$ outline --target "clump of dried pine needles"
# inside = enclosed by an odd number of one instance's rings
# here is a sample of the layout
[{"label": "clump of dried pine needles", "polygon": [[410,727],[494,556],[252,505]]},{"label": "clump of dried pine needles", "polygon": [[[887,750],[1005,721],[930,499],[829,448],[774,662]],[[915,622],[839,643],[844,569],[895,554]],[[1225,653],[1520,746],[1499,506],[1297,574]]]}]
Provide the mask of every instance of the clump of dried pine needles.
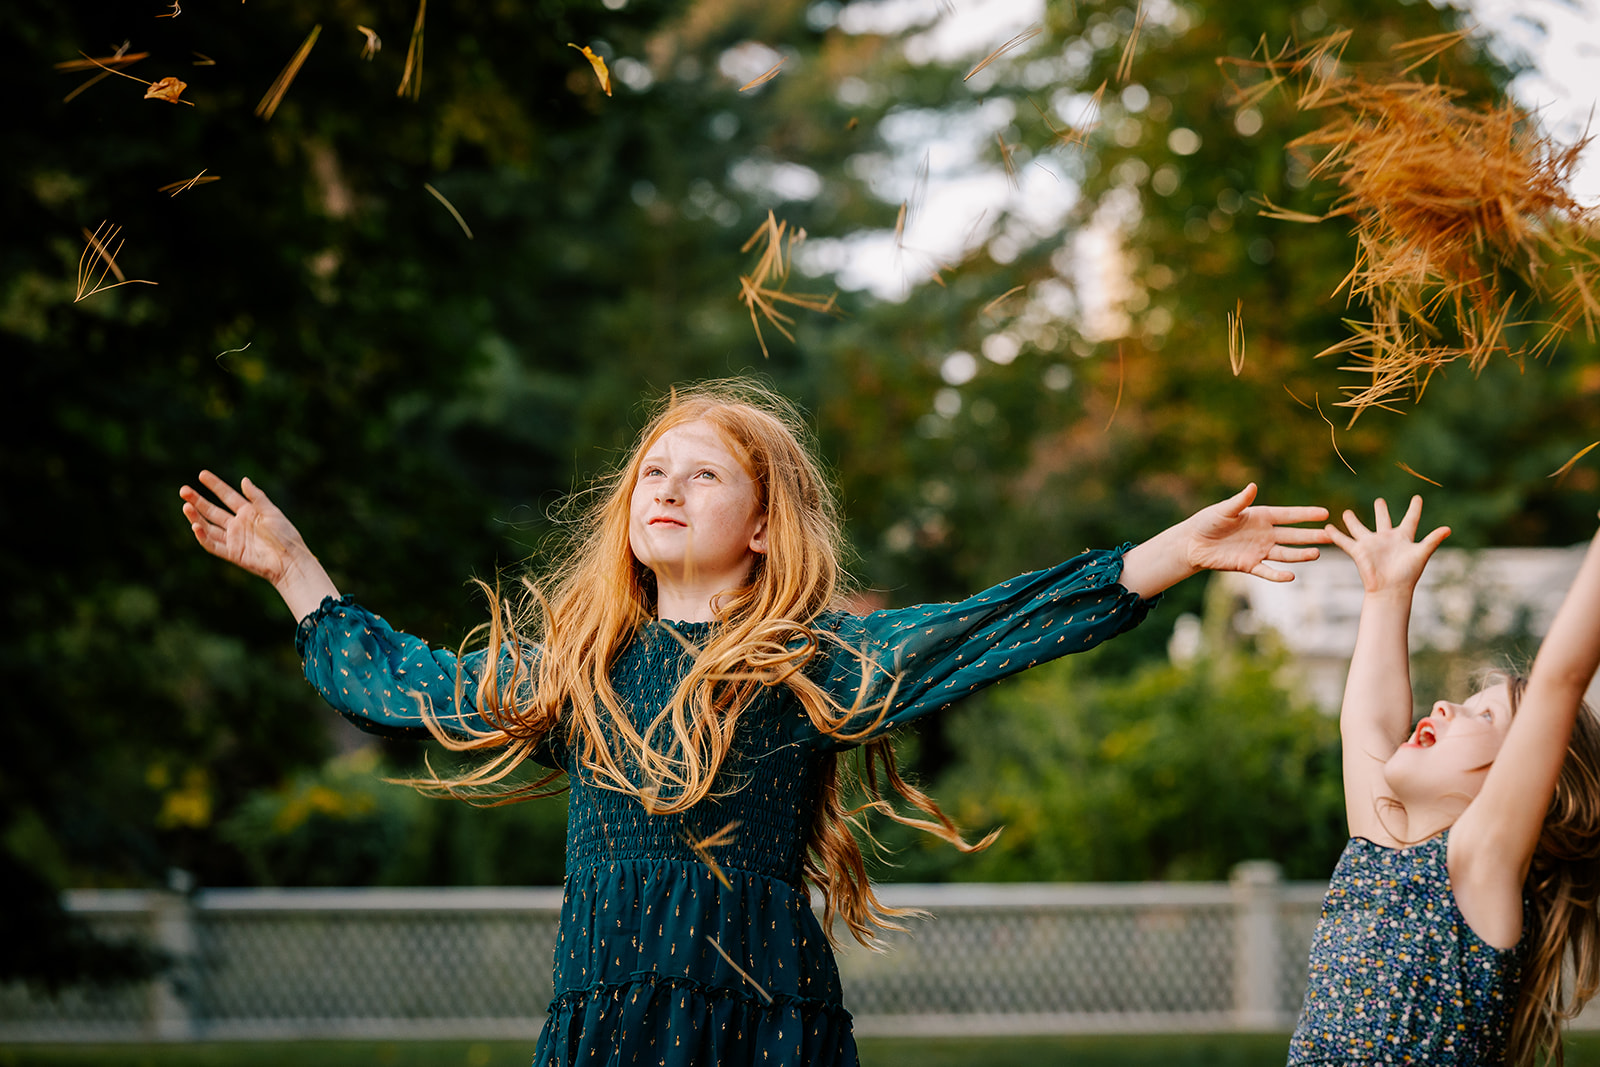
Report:
[{"label": "clump of dried pine needles", "polygon": [[779,303],[825,313],[836,313],[836,293],[823,297],[819,294],[786,292],[783,287],[788,277],[793,249],[806,239],[804,228],[790,228],[786,221],[778,221],[770,210],[766,220],[739,249],[746,253],[754,249],[760,249],[756,265],[750,274],[740,276],[741,302],[747,305],[764,356],[771,357],[761,330],[761,317],[793,343],[795,338],[787,327],[794,323],[793,317],[777,309]]},{"label": "clump of dried pine needles", "polygon": [[[115,259],[125,242],[116,240],[122,227],[103,221],[92,234],[85,226],[82,231],[87,244],[78,264],[74,303],[104,291],[128,284],[159,284],[149,280],[127,278]],[[111,284],[104,283],[108,273],[118,280]],[[109,247],[113,241],[117,241],[115,249]]]},{"label": "clump of dried pine needles", "polygon": [[[1462,359],[1476,372],[1498,353],[1520,361],[1539,356],[1580,323],[1592,340],[1600,315],[1595,286],[1600,270],[1595,213],[1572,198],[1569,181],[1587,140],[1563,146],[1541,131],[1534,117],[1508,102],[1487,109],[1466,106],[1459,90],[1410,76],[1419,66],[1462,43],[1465,33],[1437,35],[1404,43],[1391,50],[1404,67],[1392,75],[1362,72],[1341,60],[1350,32],[1342,31],[1303,47],[1260,58],[1218,61],[1228,68],[1253,71],[1257,80],[1247,88],[1235,82],[1237,105],[1251,107],[1288,81],[1298,82],[1298,108],[1329,112],[1328,122],[1288,146],[1307,164],[1310,176],[1335,182],[1342,193],[1323,216],[1281,210],[1267,202],[1266,216],[1307,223],[1345,217],[1354,224],[1357,260],[1339,288],[1368,305],[1371,318],[1347,320],[1352,335],[1318,354],[1351,356],[1346,368],[1367,377],[1367,385],[1346,388],[1345,408],[1391,407],[1400,394],[1419,399],[1434,371]],[[1553,312],[1546,321],[1524,321],[1528,309],[1541,301]]]}]

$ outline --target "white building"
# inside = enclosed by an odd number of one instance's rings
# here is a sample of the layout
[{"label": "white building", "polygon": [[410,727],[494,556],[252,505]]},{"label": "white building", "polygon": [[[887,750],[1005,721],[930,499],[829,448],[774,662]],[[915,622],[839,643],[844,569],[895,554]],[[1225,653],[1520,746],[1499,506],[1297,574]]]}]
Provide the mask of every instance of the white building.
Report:
[{"label": "white building", "polygon": [[[1443,548],[1434,555],[1417,590],[1410,625],[1411,649],[1457,652],[1466,641],[1475,646],[1504,639],[1502,658],[1513,652],[1532,653],[1549,626],[1581,562],[1586,544],[1564,549],[1492,549],[1473,551]],[[1288,566],[1296,573],[1296,581],[1278,584],[1235,572],[1215,575],[1211,594],[1231,597],[1235,608],[1230,624],[1237,633],[1259,636],[1271,631],[1284,646],[1316,704],[1333,714],[1339,709],[1364,593],[1355,564],[1343,552],[1329,547],[1318,561]],[[1193,619],[1174,631],[1174,657],[1193,653],[1200,629]],[[1600,707],[1600,685],[1590,683],[1590,706]]]}]

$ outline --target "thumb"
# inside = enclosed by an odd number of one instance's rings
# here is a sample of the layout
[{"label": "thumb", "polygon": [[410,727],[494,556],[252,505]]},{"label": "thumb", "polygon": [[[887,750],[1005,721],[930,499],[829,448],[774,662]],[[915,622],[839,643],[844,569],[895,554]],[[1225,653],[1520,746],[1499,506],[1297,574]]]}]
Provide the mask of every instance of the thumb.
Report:
[{"label": "thumb", "polygon": [[1236,517],[1249,507],[1257,495],[1257,483],[1251,482],[1233,496],[1222,502],[1222,511],[1230,517]]}]

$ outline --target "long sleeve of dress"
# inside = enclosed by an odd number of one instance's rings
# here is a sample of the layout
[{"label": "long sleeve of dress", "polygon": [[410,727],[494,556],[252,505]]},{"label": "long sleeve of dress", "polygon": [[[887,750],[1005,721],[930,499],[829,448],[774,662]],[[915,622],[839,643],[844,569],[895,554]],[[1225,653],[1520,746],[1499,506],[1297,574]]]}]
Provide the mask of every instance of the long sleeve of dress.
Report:
[{"label": "long sleeve of dress", "polygon": [[422,704],[424,700],[447,733],[464,737],[493,728],[476,709],[485,652],[479,651],[460,657],[462,700],[458,708],[455,691],[458,657],[450,651],[432,648],[420,638],[395,630],[384,620],[347,597],[328,598],[299,624],[295,640],[307,680],[340,714],[364,730],[381,735],[419,739],[431,737],[423,721]]},{"label": "long sleeve of dress", "polygon": [[853,734],[875,723],[869,733],[844,743],[857,744],[923,715],[936,712],[1005,677],[1067,654],[1084,651],[1133,627],[1144,619],[1155,600],[1145,600],[1119,584],[1124,554],[1132,545],[1116,549],[1085,552],[1050,569],[1020,575],[958,603],[925,605],[858,616],[830,613],[817,621],[830,649],[826,675],[817,679],[842,706],[862,709],[844,732]]}]

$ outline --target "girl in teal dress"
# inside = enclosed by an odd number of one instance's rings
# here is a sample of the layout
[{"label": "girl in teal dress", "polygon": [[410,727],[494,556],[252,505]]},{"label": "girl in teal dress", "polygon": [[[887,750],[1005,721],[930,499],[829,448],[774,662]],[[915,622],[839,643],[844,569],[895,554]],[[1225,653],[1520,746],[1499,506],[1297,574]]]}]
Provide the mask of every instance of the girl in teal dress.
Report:
[{"label": "girl in teal dress", "polygon": [[[830,943],[835,918],[865,944],[898,914],[875,899],[849,819],[846,752],[864,748],[859,780],[871,808],[972,850],[938,807],[897,775],[887,733],[1031,665],[1090,647],[1139,623],[1159,591],[1204,568],[1243,570],[1277,581],[1293,577],[1270,563],[1314,559],[1325,532],[1279,524],[1326,519],[1325,509],[1253,507],[1254,485],[1136,547],[1084,553],[1050,569],[1014,578],[963,602],[857,615],[838,610],[841,532],[832,495],[787,406],[749,385],[723,383],[674,394],[644,430],[630,459],[602,488],[546,598],[532,585],[521,610],[490,593],[486,648],[460,657],[398,631],[338,591],[285,515],[247,479],[239,492],[207,471],[199,476],[216,500],[183,486],[184,512],[205,549],[272,582],[298,621],[297,643],[308,679],[337,710],[367,730],[432,737],[453,750],[486,750],[488,760],[462,778],[422,780],[421,788],[458,795],[536,796],[564,780],[570,791],[565,894],[555,961],[555,996],[534,1057],[537,1064],[766,1064],[823,1067],[857,1062]],[[516,786],[508,776],[530,759],[548,773]],[[906,815],[883,794],[883,781],[916,810]],[[824,905],[820,924],[810,906],[814,890]]]},{"label": "girl in teal dress", "polygon": [[[1413,591],[1430,556],[1450,531],[1442,526],[1416,542],[1422,498],[1415,497],[1400,524],[1392,525],[1384,500],[1377,501],[1372,531],[1346,511],[1348,535],[1328,526],[1330,536],[1358,565],[1365,593],[1341,714],[1347,817],[1352,835],[1331,880],[1313,943],[1307,991],[1288,1059],[1291,1065],[1431,1064],[1472,1067],[1562,1063],[1559,1023],[1576,1014],[1600,984],[1600,724],[1582,699],[1600,661],[1600,533],[1592,543],[1526,678],[1498,674],[1462,704],[1440,701],[1413,726],[1407,634]],[[1563,996],[1563,963],[1574,969]]]}]

